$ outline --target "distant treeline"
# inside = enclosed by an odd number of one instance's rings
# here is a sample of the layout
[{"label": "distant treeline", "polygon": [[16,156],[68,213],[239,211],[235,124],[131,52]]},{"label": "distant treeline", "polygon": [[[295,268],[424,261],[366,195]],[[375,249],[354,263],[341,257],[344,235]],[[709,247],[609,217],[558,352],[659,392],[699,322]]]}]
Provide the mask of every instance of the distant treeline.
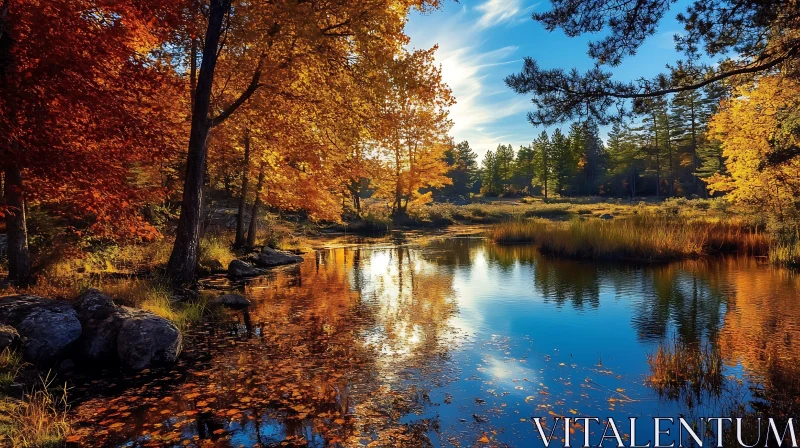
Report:
[{"label": "distant treeline", "polygon": [[450,168],[448,175],[453,183],[436,191],[438,197],[464,197],[480,193],[486,196],[515,195],[559,195],[566,196],[595,195],[621,197],[654,196],[671,197],[708,196],[705,179],[725,169],[720,142],[706,137],[709,118],[716,112],[723,90],[709,89],[704,91],[688,91],[669,98],[653,99],[636,104],[639,119],[613,125],[604,144],[597,125],[589,121],[573,123],[566,133],[559,129],[541,132],[530,145],[515,150],[511,145],[501,145],[487,152],[481,164],[477,163],[477,156],[466,141],[454,145],[446,154],[445,160]]}]

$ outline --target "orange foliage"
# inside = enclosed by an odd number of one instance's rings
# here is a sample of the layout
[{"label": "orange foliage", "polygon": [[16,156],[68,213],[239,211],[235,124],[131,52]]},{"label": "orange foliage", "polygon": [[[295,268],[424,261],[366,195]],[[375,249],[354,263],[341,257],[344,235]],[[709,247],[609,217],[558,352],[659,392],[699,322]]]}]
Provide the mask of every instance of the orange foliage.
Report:
[{"label": "orange foliage", "polygon": [[154,230],[135,215],[136,207],[159,190],[152,185],[134,185],[136,174],[145,174],[165,152],[176,145],[181,128],[176,108],[176,80],[169,61],[149,52],[168,36],[168,24],[177,24],[180,18],[181,2],[165,1],[106,0],[100,2],[85,0],[28,0],[21,2],[10,2],[4,36],[0,86],[0,169],[13,164],[23,170],[24,190],[28,201],[52,205],[56,211],[71,217],[87,218],[91,230],[104,236],[123,235],[152,236]]}]

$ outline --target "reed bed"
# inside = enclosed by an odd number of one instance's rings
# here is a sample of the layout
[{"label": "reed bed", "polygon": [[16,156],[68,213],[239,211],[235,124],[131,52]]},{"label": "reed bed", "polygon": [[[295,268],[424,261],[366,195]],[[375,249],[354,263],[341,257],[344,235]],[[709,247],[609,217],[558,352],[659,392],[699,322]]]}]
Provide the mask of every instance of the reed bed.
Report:
[{"label": "reed bed", "polygon": [[723,360],[720,352],[709,343],[701,344],[687,344],[676,339],[660,345],[655,353],[649,355],[647,360],[651,371],[647,378],[647,383],[660,394],[669,396],[674,398],[680,396],[682,392],[693,391],[696,395],[701,392],[720,393],[723,383]]},{"label": "reed bed", "polygon": [[698,257],[721,252],[737,252],[755,255],[766,255],[769,249],[769,238],[765,234],[752,230],[742,223],[694,219],[684,217],[653,214],[640,214],[629,218],[609,220],[589,219],[585,220],[577,219],[564,223],[541,220],[515,220],[496,225],[489,233],[495,242],[512,244],[525,243],[534,244],[541,252],[572,258],[655,262]]}]

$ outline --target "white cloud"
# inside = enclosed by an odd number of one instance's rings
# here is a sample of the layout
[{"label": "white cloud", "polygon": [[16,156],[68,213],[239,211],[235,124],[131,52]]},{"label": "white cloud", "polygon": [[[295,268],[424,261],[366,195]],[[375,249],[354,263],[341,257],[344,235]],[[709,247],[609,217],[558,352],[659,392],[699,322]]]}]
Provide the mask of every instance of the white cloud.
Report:
[{"label": "white cloud", "polygon": [[[454,124],[450,134],[458,141],[468,140],[472,148],[481,156],[501,143],[514,145],[527,144],[532,140],[532,130],[525,117],[530,107],[529,99],[514,94],[504,83],[504,77],[515,70],[520,63],[517,46],[488,47],[482,33],[485,29],[480,23],[485,15],[478,19],[464,8],[449,17],[422,17],[420,21],[412,21],[408,30],[411,37],[411,45],[416,48],[428,48],[437,43],[436,61],[441,65],[443,78],[452,90],[457,102],[449,111]],[[425,22],[437,18],[435,28]]]},{"label": "white cloud", "polygon": [[485,28],[507,22],[517,20],[523,11],[521,0],[488,0],[477,7],[477,9],[482,15],[478,22],[478,27]]}]

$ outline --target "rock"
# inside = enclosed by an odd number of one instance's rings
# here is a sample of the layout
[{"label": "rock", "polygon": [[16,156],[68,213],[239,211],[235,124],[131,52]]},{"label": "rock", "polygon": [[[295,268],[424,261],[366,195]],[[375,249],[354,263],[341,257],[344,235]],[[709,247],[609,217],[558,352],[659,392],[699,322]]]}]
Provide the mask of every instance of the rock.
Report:
[{"label": "rock", "polygon": [[303,261],[302,257],[289,252],[281,251],[273,249],[265,245],[260,254],[257,255],[254,261],[257,266],[267,268],[284,265],[298,263]]},{"label": "rock", "polygon": [[127,315],[122,324],[117,339],[117,353],[122,366],[134,370],[141,370],[152,365],[175,363],[182,347],[182,336],[177,327],[166,319],[148,312],[122,307],[122,311]]},{"label": "rock", "polygon": [[19,345],[20,339],[19,334],[15,328],[10,326],[11,325],[0,324],[0,352],[8,348],[15,348]]},{"label": "rock", "polygon": [[14,327],[18,335],[23,357],[28,361],[34,363],[51,363],[66,355],[81,333],[81,326],[75,311],[68,302],[27,295],[14,295],[0,298],[0,324]]},{"label": "rock", "polygon": [[221,262],[218,260],[213,260],[206,262],[205,266],[210,270],[213,272],[223,272],[225,269]]},{"label": "rock", "polygon": [[75,368],[75,363],[70,359],[66,359],[59,364],[58,368],[59,372],[64,373],[68,373],[72,372]]},{"label": "rock", "polygon": [[23,356],[29,361],[35,363],[50,363],[64,356],[81,335],[82,328],[75,311],[68,303],[65,307],[45,306],[32,309],[28,315],[23,319],[17,327],[22,342]]},{"label": "rock", "polygon": [[614,218],[614,216],[610,214],[604,214],[600,216],[600,219],[606,220],[610,220]]},{"label": "rock", "polygon": [[115,304],[111,298],[94,289],[90,289],[80,296],[74,304],[83,332],[78,343],[80,354],[85,359],[98,362],[107,361],[115,361],[117,352],[117,337],[121,327],[127,315]]},{"label": "rock", "polygon": [[249,277],[258,275],[262,272],[250,264],[244,261],[236,259],[231,261],[228,267],[228,275],[235,278],[242,277]]},{"label": "rock", "polygon": [[211,300],[210,302],[211,304],[220,305],[235,309],[244,308],[250,305],[251,303],[248,299],[243,296],[236,294],[226,294]]}]

